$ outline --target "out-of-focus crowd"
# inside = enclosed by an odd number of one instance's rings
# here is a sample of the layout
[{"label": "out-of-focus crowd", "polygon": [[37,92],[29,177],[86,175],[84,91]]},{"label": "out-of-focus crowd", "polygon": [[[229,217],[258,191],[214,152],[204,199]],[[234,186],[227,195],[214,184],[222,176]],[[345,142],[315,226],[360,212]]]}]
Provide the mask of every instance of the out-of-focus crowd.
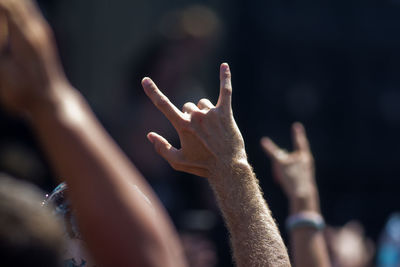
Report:
[{"label": "out-of-focus crowd", "polygon": [[[18,179],[5,174],[0,176],[0,244],[3,266],[29,266],[227,266],[232,264],[221,255],[229,254],[236,266],[332,266],[351,267],[400,265],[400,215],[394,213],[389,219],[378,241],[374,242],[366,235],[361,221],[351,221],[340,227],[329,226],[321,211],[314,159],[304,127],[300,122],[292,125],[293,152],[282,149],[268,137],[261,138],[261,146],[271,161],[273,176],[288,199],[288,214],[284,230],[288,237],[285,245],[268,205],[268,195],[263,196],[258,180],[250,164],[242,135],[233,117],[232,100],[236,92],[232,87],[230,66],[224,62],[220,68],[218,102],[207,100],[209,94],[216,95],[213,74],[201,71],[212,59],[222,33],[222,22],[212,10],[203,6],[194,6],[168,13],[162,20],[158,37],[139,61],[131,65],[122,89],[110,93],[110,109],[119,115],[117,120],[111,119],[106,113],[98,115],[126,153],[128,158],[103,128],[83,96],[68,81],[59,58],[52,31],[35,2],[28,0],[0,0],[0,99],[4,110],[23,119],[26,125],[15,127],[34,132],[40,148],[59,180],[49,182],[35,178],[47,176],[42,161],[32,150],[10,138],[5,138],[0,149],[0,163]],[[33,184],[46,188],[63,181],[47,196]],[[131,88],[141,81],[146,97]],[[225,235],[229,235],[231,250],[223,251],[226,244]],[[135,165],[145,174],[146,179],[140,174]],[[182,202],[190,198],[190,205]],[[158,133],[149,131],[156,128]]]}]

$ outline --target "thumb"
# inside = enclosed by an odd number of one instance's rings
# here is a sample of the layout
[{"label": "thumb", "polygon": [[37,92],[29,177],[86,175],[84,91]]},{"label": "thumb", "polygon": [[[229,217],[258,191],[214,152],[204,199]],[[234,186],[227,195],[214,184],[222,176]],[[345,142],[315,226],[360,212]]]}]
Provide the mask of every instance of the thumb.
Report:
[{"label": "thumb", "polygon": [[155,149],[157,153],[172,165],[179,160],[179,151],[174,147],[163,137],[156,133],[152,132],[150,132],[147,136],[148,140],[153,144]]}]

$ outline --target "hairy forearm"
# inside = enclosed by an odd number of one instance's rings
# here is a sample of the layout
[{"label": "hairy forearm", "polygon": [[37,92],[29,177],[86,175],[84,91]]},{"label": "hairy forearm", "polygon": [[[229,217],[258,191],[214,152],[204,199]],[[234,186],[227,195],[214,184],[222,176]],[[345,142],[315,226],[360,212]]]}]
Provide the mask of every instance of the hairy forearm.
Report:
[{"label": "hairy forearm", "polygon": [[290,266],[289,260],[286,248],[281,238],[280,234],[272,217],[269,209],[263,197],[256,177],[247,161],[234,163],[226,168],[219,168],[220,172],[209,180],[216,194],[217,198],[231,236],[231,244],[233,248],[234,259],[238,267],[245,266]]},{"label": "hairy forearm", "polygon": [[150,188],[139,173],[123,154],[101,126],[82,97],[74,89],[62,88],[49,104],[31,111],[31,121],[44,148],[57,174],[68,182],[70,189],[70,197],[77,214],[78,221],[85,240],[99,265],[104,266],[183,266],[184,262],[176,236],[167,216]]},{"label": "hairy forearm", "polygon": [[[330,267],[330,262],[323,231],[313,228],[305,227],[294,228],[290,233],[291,249],[295,267]],[[320,213],[319,197],[316,187],[310,187],[309,193],[290,197],[290,211],[292,215],[304,212],[309,212]]]}]

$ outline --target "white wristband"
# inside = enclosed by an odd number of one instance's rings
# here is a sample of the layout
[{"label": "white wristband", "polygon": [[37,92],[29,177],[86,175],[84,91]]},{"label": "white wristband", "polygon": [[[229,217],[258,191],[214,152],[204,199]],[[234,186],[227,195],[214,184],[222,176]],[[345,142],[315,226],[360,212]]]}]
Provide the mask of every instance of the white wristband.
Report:
[{"label": "white wristband", "polygon": [[319,213],[315,212],[301,212],[296,214],[295,214],[288,217],[286,221],[286,228],[289,232],[296,228],[303,227],[309,227],[314,228],[318,230],[322,230],[325,226],[325,222],[323,218]]}]

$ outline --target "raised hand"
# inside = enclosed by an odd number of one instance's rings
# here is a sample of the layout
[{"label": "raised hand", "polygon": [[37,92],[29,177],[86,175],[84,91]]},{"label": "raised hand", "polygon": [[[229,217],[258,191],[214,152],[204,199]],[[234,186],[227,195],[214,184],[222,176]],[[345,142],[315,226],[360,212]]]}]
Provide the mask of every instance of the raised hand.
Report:
[{"label": "raised hand", "polygon": [[29,111],[44,102],[49,102],[51,98],[54,98],[54,87],[60,88],[64,87],[68,84],[64,76],[56,51],[51,30],[34,3],[29,0],[0,0],[0,94],[3,105],[9,109],[15,111]]},{"label": "raised hand", "polygon": [[177,109],[149,78],[145,78],[142,83],[146,93],[157,107],[164,114],[177,130],[181,143],[181,149],[175,148],[162,137],[155,133],[149,133],[148,138],[154,145],[158,153],[169,162],[174,169],[208,178],[213,189],[231,235],[234,258],[237,266],[290,266],[287,253],[274,221],[262,195],[257,180],[247,159],[243,138],[233,118],[231,103],[232,90],[231,81],[231,73],[228,65],[224,63],[220,68],[220,94],[218,102],[215,106],[207,99],[200,100],[197,105],[193,103],[186,103],[181,111]]},{"label": "raised hand", "polygon": [[[291,218],[296,218],[296,216],[304,216],[309,219],[322,218],[320,214],[319,197],[315,181],[315,175],[314,162],[303,125],[299,123],[294,123],[292,127],[292,135],[294,146],[294,151],[290,153],[278,147],[273,141],[266,137],[261,139],[261,145],[272,160],[274,176],[280,184],[289,199]],[[329,267],[330,263],[323,232],[317,228],[299,224],[295,227],[292,225],[289,230],[291,247],[295,267]]]},{"label": "raised hand", "polygon": [[5,33],[0,33],[0,46],[1,52],[0,65],[0,99],[9,110],[28,113],[32,125],[41,144],[58,176],[66,180],[69,188],[69,198],[76,211],[76,217],[81,232],[90,253],[99,266],[186,266],[181,247],[175,230],[157,197],[140,174],[101,126],[83,97],[69,83],[65,77],[57,55],[50,28],[31,0],[0,0],[0,28]]},{"label": "raised hand", "polygon": [[274,176],[281,186],[290,200],[296,203],[291,203],[294,205],[304,204],[309,206],[306,209],[314,210],[319,208],[315,201],[316,192],[315,175],[314,162],[303,125],[299,123],[294,123],[292,127],[292,137],[294,145],[294,151],[290,153],[278,147],[272,140],[267,137],[261,138],[261,144],[265,151],[272,161]]},{"label": "raised hand", "polygon": [[178,133],[181,143],[181,149],[174,148],[165,138],[153,132],[148,134],[148,138],[154,145],[156,150],[163,158],[167,160],[174,169],[207,178],[212,178],[223,169],[229,168],[233,162],[247,161],[243,139],[233,117],[231,103],[232,88],[231,83],[231,73],[228,64],[225,63],[220,66],[220,94],[218,102],[215,106],[207,99],[200,100],[197,105],[190,102],[185,104],[181,111],[173,104],[169,100],[157,87],[151,79],[145,78],[142,82],[145,92],[155,105],[168,119],[172,124]]}]

